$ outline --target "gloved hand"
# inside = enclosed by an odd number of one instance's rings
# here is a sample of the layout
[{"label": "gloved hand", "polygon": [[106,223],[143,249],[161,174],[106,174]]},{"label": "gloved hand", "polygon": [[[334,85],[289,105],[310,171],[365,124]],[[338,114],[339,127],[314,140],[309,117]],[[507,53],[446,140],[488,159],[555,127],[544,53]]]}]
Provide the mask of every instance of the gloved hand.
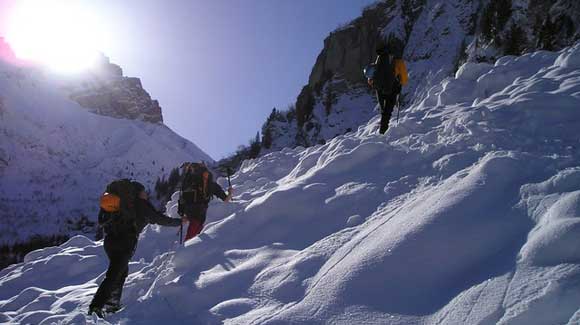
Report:
[{"label": "gloved hand", "polygon": [[233,187],[230,186],[228,189],[228,195],[224,201],[226,202],[230,202],[232,200],[234,193]]}]

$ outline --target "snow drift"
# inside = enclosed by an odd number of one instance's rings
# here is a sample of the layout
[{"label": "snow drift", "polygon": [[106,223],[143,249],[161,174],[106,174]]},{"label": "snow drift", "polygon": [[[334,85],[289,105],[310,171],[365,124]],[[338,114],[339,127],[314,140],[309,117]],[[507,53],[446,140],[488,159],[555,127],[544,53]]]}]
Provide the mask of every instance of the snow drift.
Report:
[{"label": "snow drift", "polygon": [[[346,324],[577,324],[580,320],[580,181],[577,126],[580,121],[580,44],[557,53],[538,52],[518,57],[503,57],[495,65],[470,63],[461,67],[456,76],[429,90],[428,97],[402,114],[402,119],[383,136],[377,135],[378,116],[354,132],[336,138],[321,146],[282,150],[245,163],[233,179],[238,196],[233,204],[213,203],[204,233],[175,250],[176,230],[151,226],[144,232],[127,281],[123,301],[129,307],[106,320],[110,323],[257,324],[319,323]],[[79,236],[60,246],[32,252],[24,262],[0,271],[0,321],[8,323],[62,323],[93,324],[95,320],[85,315],[88,304],[104,275],[106,260],[100,244]],[[175,216],[176,194],[167,209]]]}]

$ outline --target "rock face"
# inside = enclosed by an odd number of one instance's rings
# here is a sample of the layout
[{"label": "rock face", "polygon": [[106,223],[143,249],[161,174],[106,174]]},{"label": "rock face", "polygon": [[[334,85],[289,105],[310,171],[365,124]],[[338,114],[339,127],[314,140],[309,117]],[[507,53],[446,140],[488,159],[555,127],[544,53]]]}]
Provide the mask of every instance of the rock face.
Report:
[{"label": "rock face", "polygon": [[143,88],[140,79],[131,77],[124,77],[122,70],[119,66],[110,63],[106,57],[103,56],[97,67],[89,72],[84,73],[72,82],[68,82],[64,88],[70,93],[70,98],[89,110],[94,113],[111,117],[138,120],[154,123],[163,123],[162,111],[158,101],[152,99],[148,93]]},{"label": "rock face", "polygon": [[[397,2],[393,1],[380,2],[363,10],[362,16],[356,19],[349,24],[334,31],[325,39],[323,50],[319,55],[309,78],[309,86],[315,89],[322,87],[332,75],[340,75],[351,83],[367,83],[361,72],[363,67],[376,58],[375,49],[378,42],[385,39],[381,31],[388,23],[392,22],[395,17],[389,15],[390,12],[396,9]],[[404,21],[414,22],[417,18],[416,11],[425,1],[408,1],[403,4],[410,7],[403,11],[402,17]]]},{"label": "rock face", "polygon": [[324,41],[324,47],[318,57],[310,75],[308,82],[299,95],[295,106],[296,118],[288,121],[286,126],[281,120],[266,121],[262,129],[273,135],[268,151],[281,149],[287,146],[308,146],[322,143],[331,138],[357,128],[378,113],[372,109],[375,103],[372,92],[367,86],[361,70],[375,59],[375,49],[378,42],[386,42],[406,61],[410,76],[410,83],[404,90],[402,101],[403,106],[423,100],[427,95],[427,89],[444,78],[455,73],[459,65],[467,61],[482,62],[494,62],[499,57],[506,54],[518,55],[538,49],[557,50],[569,45],[580,38],[580,3],[575,0],[493,0],[485,2],[470,0],[388,0],[379,2],[364,9],[361,16],[350,23],[332,32]]},{"label": "rock face", "polygon": [[[94,67],[89,70],[77,74],[58,77],[50,76],[67,93],[71,99],[90,111],[96,114],[117,118],[137,120],[153,123],[163,123],[162,110],[157,100],[153,100],[149,94],[143,87],[139,78],[129,77],[124,76],[121,67],[112,63],[102,54],[98,59]],[[17,59],[12,50],[2,37],[0,37],[0,59],[4,62],[8,62],[23,69],[30,65]]]}]

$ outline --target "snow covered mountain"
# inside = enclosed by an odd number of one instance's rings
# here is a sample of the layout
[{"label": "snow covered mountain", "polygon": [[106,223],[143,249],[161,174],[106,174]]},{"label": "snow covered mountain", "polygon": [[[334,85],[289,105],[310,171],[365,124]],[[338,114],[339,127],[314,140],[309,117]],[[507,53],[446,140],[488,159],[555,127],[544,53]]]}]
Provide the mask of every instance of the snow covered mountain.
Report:
[{"label": "snow covered mountain", "polygon": [[120,69],[104,59],[100,66],[85,74],[66,77],[58,76],[34,67],[19,66],[0,60],[0,227],[0,243],[7,244],[25,241],[35,235],[73,234],[80,231],[92,231],[91,222],[96,220],[98,195],[113,178],[130,177],[140,180],[152,189],[156,178],[185,161],[214,161],[194,144],[176,134],[163,124],[159,106],[141,87],[138,79],[123,77]]},{"label": "snow covered mountain", "polygon": [[[559,52],[540,51],[518,57],[506,56],[493,63],[468,63],[460,67],[455,75],[428,89],[424,100],[413,104],[385,136],[377,135],[378,116],[351,133],[336,137],[323,145],[282,150],[245,163],[232,180],[238,194],[232,204],[213,203],[205,232],[176,251],[173,245],[177,239],[175,229],[151,226],[143,233],[124,291],[125,310],[98,324],[324,324],[580,324],[580,162],[578,127],[580,120],[580,43]],[[63,245],[29,253],[23,263],[0,270],[0,322],[45,324],[58,323],[95,324],[96,320],[84,315],[108,264],[100,243],[78,236]],[[175,216],[176,194],[167,209]]]},{"label": "snow covered mountain", "polygon": [[372,109],[375,101],[361,72],[363,67],[375,59],[375,50],[378,40],[388,40],[407,63],[410,74],[410,85],[404,88],[402,102],[403,108],[423,100],[431,86],[439,84],[443,79],[454,74],[463,62],[493,62],[504,54],[517,55],[538,49],[558,50],[580,39],[580,3],[575,0],[443,0],[391,0],[379,2],[364,9],[362,16],[331,33],[324,42],[324,47],[317,59],[306,85],[298,96],[292,118],[287,118],[282,113],[278,119],[267,119],[261,132],[268,137],[265,153],[288,147],[313,145],[323,143],[334,137],[356,129],[378,113]]}]

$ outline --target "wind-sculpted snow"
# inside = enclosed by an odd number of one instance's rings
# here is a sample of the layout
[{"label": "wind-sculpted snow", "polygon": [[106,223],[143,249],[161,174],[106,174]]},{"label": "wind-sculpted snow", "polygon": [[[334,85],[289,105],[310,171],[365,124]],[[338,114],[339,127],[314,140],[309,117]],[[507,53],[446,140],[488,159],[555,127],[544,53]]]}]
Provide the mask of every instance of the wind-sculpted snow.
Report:
[{"label": "wind-sculpted snow", "polygon": [[[540,52],[518,57],[503,57],[495,65],[466,63],[454,77],[429,90],[426,99],[402,113],[400,123],[394,123],[386,136],[377,135],[378,117],[353,132],[312,148],[285,149],[245,163],[232,180],[237,194],[232,204],[212,203],[205,232],[178,249],[176,229],[149,226],[143,234],[126,284],[123,301],[129,307],[101,323],[156,324],[160,323],[193,324],[577,324],[580,318],[580,172],[577,128],[580,118],[580,44],[559,53]],[[107,265],[100,243],[77,236],[62,246],[29,253],[24,263],[0,271],[0,323],[95,323],[95,319],[84,315]],[[175,217],[177,193],[168,204],[168,212]]]}]

